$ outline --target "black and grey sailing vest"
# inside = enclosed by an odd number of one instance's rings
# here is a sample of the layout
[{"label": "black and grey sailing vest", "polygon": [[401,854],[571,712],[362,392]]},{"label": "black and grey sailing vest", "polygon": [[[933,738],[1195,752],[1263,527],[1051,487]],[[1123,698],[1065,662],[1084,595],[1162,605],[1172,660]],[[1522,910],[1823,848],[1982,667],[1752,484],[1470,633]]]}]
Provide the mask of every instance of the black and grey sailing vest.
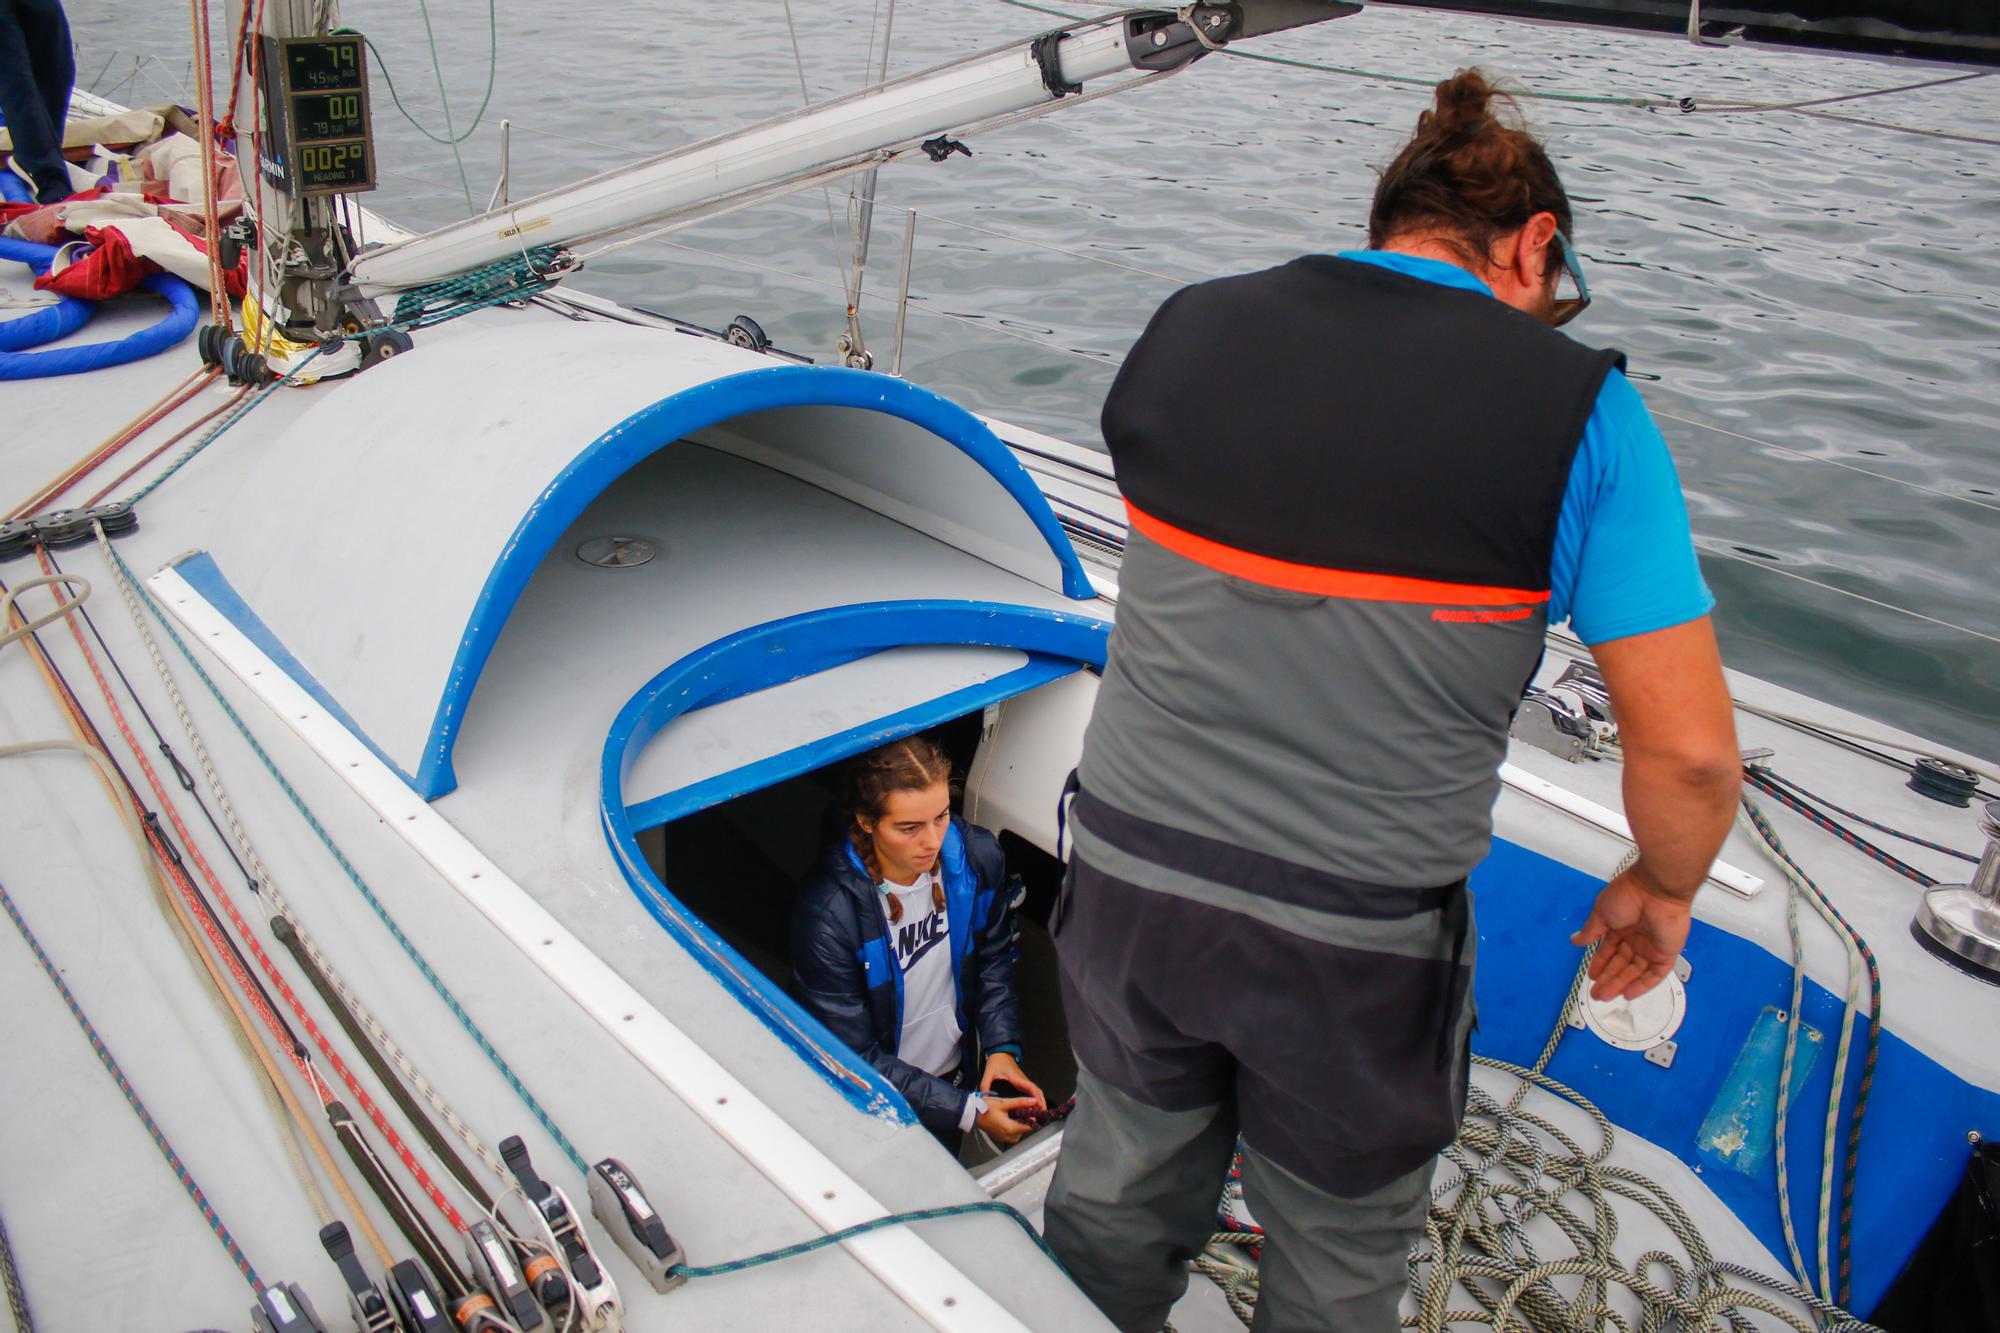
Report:
[{"label": "black and grey sailing vest", "polygon": [[1181,877],[1325,912],[1376,889],[1440,889],[1459,883],[1486,853],[1508,723],[1543,649],[1555,530],[1574,455],[1604,377],[1621,357],[1584,347],[1485,294],[1442,286],[1369,264],[1314,255],[1268,271],[1191,286],[1163,305],[1119,373],[1102,424],[1131,522],[1112,646],[1080,764],[1088,831],[1151,864],[1139,882]]}]

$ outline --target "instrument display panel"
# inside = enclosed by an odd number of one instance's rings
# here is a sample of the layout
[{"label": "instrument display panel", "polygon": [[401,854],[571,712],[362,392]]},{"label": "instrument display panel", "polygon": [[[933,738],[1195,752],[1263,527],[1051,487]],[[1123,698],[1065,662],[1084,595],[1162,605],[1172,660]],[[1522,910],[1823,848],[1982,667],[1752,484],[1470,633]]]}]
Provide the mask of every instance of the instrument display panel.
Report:
[{"label": "instrument display panel", "polygon": [[261,76],[266,128],[259,165],[266,178],[296,196],[362,192],[377,187],[364,38],[355,32],[316,37],[262,38]]}]

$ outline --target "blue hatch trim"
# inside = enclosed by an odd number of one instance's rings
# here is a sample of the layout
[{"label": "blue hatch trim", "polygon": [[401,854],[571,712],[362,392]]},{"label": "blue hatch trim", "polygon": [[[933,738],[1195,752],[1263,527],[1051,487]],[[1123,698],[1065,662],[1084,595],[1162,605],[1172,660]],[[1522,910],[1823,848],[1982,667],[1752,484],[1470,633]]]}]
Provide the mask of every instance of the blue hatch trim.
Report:
[{"label": "blue hatch trim", "polygon": [[[1593,1100],[1622,1132],[1638,1134],[1686,1162],[1784,1267],[1774,1163],[1766,1150],[1725,1162],[1716,1155],[1711,1122],[1732,1117],[1770,1129],[1771,1106],[1744,1105],[1738,1065],[1768,1063],[1769,1009],[1789,1009],[1792,966],[1751,941],[1696,920],[1684,953],[1691,967],[1687,1010],[1669,1069],[1576,1033],[1565,1037],[1547,1068],[1549,1076]],[[1970,1084],[1885,1030],[1863,1134],[1852,1220],[1853,1312],[1867,1317],[1965,1175],[1970,1152],[1966,1133],[2000,1136],[2000,1093]],[[1481,955],[1475,981],[1480,1026],[1472,1044],[1479,1054],[1525,1066],[1535,1061],[1560,1011],[1579,958],[1567,932],[1582,922],[1604,881],[1511,843],[1496,840],[1486,861],[1472,875]],[[1827,1042],[1794,1089],[1786,1142],[1797,1234],[1808,1264],[1813,1264],[1826,1105],[1832,1085],[1831,1035],[1840,1029],[1843,999],[1808,979],[1801,1017]],[[1856,1051],[1843,1092],[1844,1117],[1851,1113],[1868,1025],[1865,1016],[1856,1022]]]},{"label": "blue hatch trim", "polygon": [[978,417],[938,394],[882,374],[840,368],[779,366],[724,377],[675,393],[626,418],[586,447],[546,486],[515,527],[476,600],[454,657],[416,772],[415,789],[428,801],[456,787],[451,755],[470,697],[508,618],[538,565],[560,536],[604,489],[645,457],[695,432],[748,413],[793,406],[845,407],[886,413],[928,430],[972,459],[997,481],[1041,533],[1059,566],[1063,593],[1075,600],[1096,596],[1078,556],[1041,492],[1022,464]]},{"label": "blue hatch trim", "polygon": [[405,782],[414,785],[411,775],[397,765],[296,657],[236,591],[209,553],[197,552],[171,567],[205,601],[253,642],[268,657]]},{"label": "blue hatch trim", "polygon": [[[1011,648],[1031,653],[1031,664],[957,696],[1012,680],[1023,690],[1079,664],[1104,665],[1111,622],[1081,613],[985,602],[927,600],[860,604],[817,611],[748,628],[688,654],[650,680],[620,711],[607,736],[602,756],[600,820],[616,863],[645,909],[748,1009],[859,1109],[903,1123],[916,1122],[907,1102],[884,1078],[740,955],[673,895],[644,859],[623,794],[624,779],[645,744],[675,718],[698,708],[794,680],[892,647],[957,645]],[[928,704],[789,752],[783,759],[851,753],[942,720]],[[739,771],[764,770],[764,783],[785,776],[768,760]],[[717,792],[732,788],[733,774],[712,781]]]},{"label": "blue hatch trim", "polygon": [[898,738],[965,715],[1077,671],[1079,662],[1032,653],[1026,665],[833,735],[827,736],[741,767],[634,804],[626,809],[627,821],[635,831],[649,829],[864,752]]}]

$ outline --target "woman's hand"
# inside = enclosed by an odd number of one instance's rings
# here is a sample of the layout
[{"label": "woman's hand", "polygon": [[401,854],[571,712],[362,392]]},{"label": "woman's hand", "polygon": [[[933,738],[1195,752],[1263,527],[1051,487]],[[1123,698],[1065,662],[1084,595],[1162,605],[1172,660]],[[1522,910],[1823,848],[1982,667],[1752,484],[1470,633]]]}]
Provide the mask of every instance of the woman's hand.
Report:
[{"label": "woman's hand", "polygon": [[975,1126],[985,1132],[1003,1148],[1012,1146],[1034,1127],[1014,1118],[1009,1112],[1037,1105],[1037,1099],[1033,1097],[998,1098],[987,1097],[985,1110],[975,1120]]},{"label": "woman's hand", "polygon": [[1025,1095],[1021,1100],[1044,1110],[1048,1108],[1042,1090],[1025,1075],[1012,1053],[996,1052],[987,1057],[979,1092],[990,1095],[995,1081],[1004,1080]]}]

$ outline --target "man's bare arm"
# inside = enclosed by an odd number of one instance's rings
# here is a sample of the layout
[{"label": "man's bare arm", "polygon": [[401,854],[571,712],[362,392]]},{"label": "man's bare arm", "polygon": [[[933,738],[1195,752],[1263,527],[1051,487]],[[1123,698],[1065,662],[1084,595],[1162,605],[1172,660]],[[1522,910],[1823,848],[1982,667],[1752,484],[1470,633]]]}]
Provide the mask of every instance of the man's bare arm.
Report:
[{"label": "man's bare arm", "polygon": [[1595,645],[1592,650],[1616,711],[1624,763],[1623,801],[1639,854],[1637,861],[1607,885],[1574,941],[1600,944],[1590,970],[1595,999],[1640,995],[1664,979],[1687,937],[1692,901],[1731,826],[1741,783],[1733,713],[1710,621],[1706,616],[1676,626]]}]

